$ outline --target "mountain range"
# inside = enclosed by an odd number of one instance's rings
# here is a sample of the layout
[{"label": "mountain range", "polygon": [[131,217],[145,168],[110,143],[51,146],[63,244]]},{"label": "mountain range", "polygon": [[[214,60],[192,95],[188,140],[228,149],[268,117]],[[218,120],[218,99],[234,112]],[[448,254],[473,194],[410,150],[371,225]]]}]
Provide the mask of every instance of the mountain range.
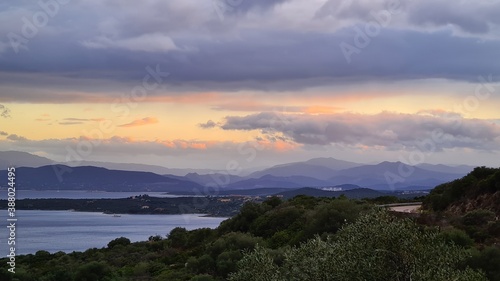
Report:
[{"label": "mountain range", "polygon": [[[133,191],[140,190],[190,193],[199,193],[208,187],[215,188],[221,192],[228,192],[267,188],[284,189],[314,188],[339,187],[335,190],[344,190],[364,188],[386,191],[405,190],[428,190],[440,184],[462,177],[472,170],[472,166],[455,166],[424,164],[416,166],[409,166],[400,162],[384,162],[370,165],[329,158],[315,158],[307,161],[290,163],[273,166],[247,175],[231,175],[218,171],[185,169],[171,169],[164,167],[151,165],[96,162],[79,162],[80,166],[72,167],[66,163],[58,163],[49,159],[23,152],[9,151],[0,153],[0,183],[5,186],[7,166],[17,166],[17,188],[32,189],[82,189],[114,191]],[[169,173],[173,170],[177,173]]]},{"label": "mountain range", "polygon": [[197,172],[198,173],[213,173],[214,169],[189,169],[169,168],[161,166],[132,163],[119,163],[107,162],[85,161],[58,162],[48,158],[39,156],[24,152],[14,151],[0,151],[0,169],[5,169],[9,166],[26,167],[37,167],[49,165],[60,164],[72,167],[83,166],[90,166],[101,167],[114,170],[135,171],[150,172],[158,174],[165,174],[183,176],[189,173]]}]

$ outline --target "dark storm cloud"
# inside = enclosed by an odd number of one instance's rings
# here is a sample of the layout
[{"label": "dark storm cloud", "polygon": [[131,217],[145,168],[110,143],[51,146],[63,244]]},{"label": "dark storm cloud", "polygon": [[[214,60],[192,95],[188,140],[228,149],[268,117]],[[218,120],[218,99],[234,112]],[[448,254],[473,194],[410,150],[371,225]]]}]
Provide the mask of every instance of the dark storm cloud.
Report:
[{"label": "dark storm cloud", "polygon": [[452,24],[457,26],[464,31],[472,33],[485,33],[489,31],[488,23],[482,19],[469,17],[461,11],[454,11],[452,4],[444,7],[443,3],[428,3],[428,5],[423,4],[417,7],[417,11],[410,16],[410,21],[418,25],[431,24],[439,26],[444,26],[448,24]]},{"label": "dark storm cloud", "polygon": [[440,26],[454,25],[464,32],[475,34],[484,34],[490,31],[492,25],[500,23],[497,12],[500,10],[500,2],[496,1],[418,1],[415,2],[409,15],[409,22],[421,26],[429,25]]},{"label": "dark storm cloud", "polygon": [[[295,0],[257,1],[245,0],[228,2],[236,5],[234,15],[227,11],[229,18],[221,22],[209,1],[146,1],[140,4],[113,0],[101,1],[74,1],[62,8],[26,45],[17,55],[3,35],[0,57],[0,83],[2,87],[0,101],[53,102],[101,101],[103,91],[108,96],[121,96],[122,90],[128,91],[146,75],[145,67],[159,65],[171,74],[163,84],[165,90],[160,95],[171,95],[184,91],[226,91],[245,90],[278,91],[301,90],[310,87],[377,80],[386,81],[441,78],[477,82],[478,75],[492,75],[492,82],[500,81],[500,65],[494,60],[500,56],[500,40],[480,40],[476,37],[456,37],[452,30],[434,29],[422,32],[421,26],[433,25],[440,27],[451,24],[467,32],[494,36],[499,21],[492,11],[498,4],[479,4],[471,1],[460,4],[451,1],[423,2],[405,1],[401,16],[373,36],[366,35],[367,24],[372,20],[372,13],[385,8],[388,1],[342,1],[327,12],[350,22],[331,28],[320,24],[322,19],[304,19],[290,13],[289,20],[302,21],[295,29],[287,28],[286,19],[272,13],[282,4],[308,7],[314,3]],[[0,12],[1,33],[15,32],[21,35],[23,15],[28,18],[41,9],[35,2],[22,1],[9,5],[8,12]],[[340,46],[343,42],[356,49],[347,59]],[[320,21],[313,30],[300,27],[314,21]],[[318,11],[325,10],[326,1],[314,9]],[[277,23],[266,22],[274,15]],[[479,16],[466,12],[470,10],[479,12]],[[160,96],[159,91],[147,94]],[[421,29],[410,29],[410,25]]]},{"label": "dark storm cloud", "polygon": [[336,0],[328,0],[318,9],[315,16],[318,18],[333,17],[338,19],[347,20],[368,21],[374,19],[374,15],[383,11],[387,11],[392,13],[392,20],[396,21],[396,17],[399,19],[397,25],[401,27],[410,27],[404,24],[430,29],[435,28],[449,28],[451,25],[466,33],[475,34],[485,34],[490,31],[493,26],[498,25],[500,21],[497,15],[500,8],[500,1],[474,1],[422,0],[418,1],[406,0],[346,0],[342,1]]},{"label": "dark storm cloud", "polygon": [[278,4],[281,4],[290,0],[212,0],[215,6],[221,8],[223,12],[232,14],[245,13],[251,10],[266,10],[271,8]]},{"label": "dark storm cloud", "polygon": [[[390,30],[385,31],[371,41],[367,47],[352,55],[350,65],[346,60],[339,46],[342,41],[354,45],[355,32],[347,27],[334,35],[327,35],[319,33],[297,34],[289,32],[256,33],[248,32],[236,41],[217,42],[212,40],[200,40],[197,44],[197,51],[188,52],[176,51],[163,54],[117,50],[87,49],[80,46],[59,45],[50,50],[46,48],[38,48],[35,43],[32,51],[13,56],[9,55],[0,57],[0,71],[30,74],[44,72],[46,76],[57,76],[60,80],[81,78],[133,83],[142,79],[146,73],[145,66],[159,64],[162,70],[172,73],[164,83],[168,86],[205,90],[228,90],[237,89],[282,90],[302,89],[313,86],[356,81],[443,78],[477,82],[477,76],[493,74],[493,81],[500,81],[500,66],[494,58],[500,57],[500,43],[496,41],[489,41],[478,43],[476,39],[455,37],[445,33],[426,33]],[[11,97],[15,99],[43,99],[39,94],[26,92]],[[72,100],[71,96],[83,94],[50,93],[54,100]],[[80,86],[84,89],[96,88],[94,82]],[[90,93],[76,99],[93,97]],[[26,86],[36,82],[26,79]],[[9,94],[5,93],[1,98],[5,101]],[[61,82],[61,88],[66,83]]]}]

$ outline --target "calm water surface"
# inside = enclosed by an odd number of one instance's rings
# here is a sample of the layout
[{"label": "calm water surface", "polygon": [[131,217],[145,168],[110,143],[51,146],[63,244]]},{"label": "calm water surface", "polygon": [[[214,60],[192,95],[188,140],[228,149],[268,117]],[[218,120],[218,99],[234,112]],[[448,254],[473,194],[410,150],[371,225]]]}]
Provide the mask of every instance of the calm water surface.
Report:
[{"label": "calm water surface", "polygon": [[[119,237],[126,237],[133,241],[145,241],[152,235],[166,235],[175,227],[184,227],[189,230],[203,227],[216,228],[225,218],[204,217],[192,214],[184,215],[129,215],[123,214],[119,217],[100,213],[60,211],[39,211],[17,210],[16,243],[17,254],[23,254],[34,253],[39,250],[45,250],[53,253],[59,251],[69,252],[76,251],[83,251],[90,248],[98,248],[105,247],[109,241]],[[7,239],[9,234],[7,228],[7,210],[0,210],[0,256],[5,257],[8,250]]]}]

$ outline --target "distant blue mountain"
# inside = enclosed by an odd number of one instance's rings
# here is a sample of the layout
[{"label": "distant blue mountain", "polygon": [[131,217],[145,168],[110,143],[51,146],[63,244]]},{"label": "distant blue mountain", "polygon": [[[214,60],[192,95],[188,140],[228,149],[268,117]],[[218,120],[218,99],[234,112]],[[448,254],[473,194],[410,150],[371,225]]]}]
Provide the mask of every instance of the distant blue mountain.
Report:
[{"label": "distant blue mountain", "polygon": [[338,197],[343,195],[349,198],[357,199],[366,198],[374,198],[386,195],[386,194],[379,191],[374,190],[366,188],[360,188],[342,191],[326,191],[314,188],[299,188],[301,189],[296,189],[288,191],[281,192],[274,195],[281,196],[286,199],[288,198],[292,198],[298,195],[304,195],[318,197]]},{"label": "distant blue mountain", "polygon": [[55,164],[55,161],[51,160],[47,158],[43,157],[24,152],[14,151],[0,151],[0,169],[3,170],[7,169],[7,167],[14,166],[19,167],[23,166],[28,167],[39,167],[41,166]]},{"label": "distant blue mountain", "polygon": [[[104,168],[88,166],[80,167],[71,167],[63,165],[49,165],[36,168],[22,167],[16,169],[16,186],[20,189],[36,189],[41,190],[48,189],[85,190],[120,191],[162,191],[169,192],[182,191],[196,189],[203,190],[202,186],[196,183],[186,180],[177,179],[148,172],[139,172],[115,170],[109,170]],[[7,171],[4,170],[0,172],[2,186],[6,186]]]},{"label": "distant blue mountain", "polygon": [[[297,162],[278,165],[255,172],[247,176],[238,176],[220,172],[211,173],[207,170],[188,173],[191,169],[174,169],[152,165],[132,164],[128,163],[84,162],[94,164],[89,166],[77,167],[67,167],[70,165],[56,165],[52,160],[23,152],[14,151],[0,152],[0,175],[5,174],[6,167],[12,165],[19,167],[18,185],[23,188],[46,189],[89,189],[113,191],[138,190],[148,190],[190,193],[198,193],[208,186],[219,188],[223,190],[243,190],[261,188],[281,188],[294,189],[306,187],[341,187],[345,190],[363,187],[379,190],[426,190],[431,189],[440,184],[460,178],[468,173],[473,167],[464,165],[454,166],[423,164],[416,166],[409,166],[399,162],[384,162],[372,165],[368,165],[329,158],[316,158],[301,162]],[[54,170],[64,174],[61,182],[54,172]],[[174,171],[176,175],[167,174]],[[71,173],[64,172],[71,169]]]},{"label": "distant blue mountain", "polygon": [[227,185],[225,189],[239,189],[262,188],[267,187],[280,188],[278,187],[287,188],[314,187],[323,187],[330,186],[330,182],[317,179],[311,177],[299,176],[294,176],[280,177],[267,174],[259,178],[251,178],[239,181],[232,184]]},{"label": "distant blue mountain", "polygon": [[373,165],[365,165],[339,171],[328,180],[333,184],[349,183],[379,190],[404,190],[412,185],[413,189],[417,186],[421,189],[429,189],[446,182],[462,177],[464,174],[459,172],[455,173],[449,173],[427,170],[414,166],[410,166],[400,162],[386,162],[388,161]]}]

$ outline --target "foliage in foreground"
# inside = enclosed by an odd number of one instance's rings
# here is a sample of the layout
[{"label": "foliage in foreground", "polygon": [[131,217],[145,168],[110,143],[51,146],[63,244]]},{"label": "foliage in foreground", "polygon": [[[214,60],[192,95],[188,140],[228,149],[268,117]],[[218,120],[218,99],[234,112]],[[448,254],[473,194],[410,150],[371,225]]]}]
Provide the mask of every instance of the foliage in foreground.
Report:
[{"label": "foliage in foreground", "polygon": [[329,238],[325,241],[317,237],[297,247],[286,250],[284,254],[284,261],[276,262],[277,258],[272,252],[267,249],[260,247],[245,256],[240,262],[238,272],[231,275],[230,280],[235,281],[253,280],[257,281],[314,280],[378,280],[382,281],[401,280],[425,281],[430,280],[437,281],[454,280],[473,281],[488,280],[484,275],[469,268],[461,269],[460,264],[469,256],[464,248],[447,243],[434,231],[422,230],[413,222],[407,219],[396,219],[383,211],[375,211],[363,216],[354,223],[342,229],[337,236]]},{"label": "foliage in foreground", "polygon": [[465,177],[435,187],[425,199],[424,204],[425,208],[436,212],[447,211],[459,214],[463,214],[477,209],[484,209],[489,210],[499,215],[500,213],[500,168],[477,167]]},{"label": "foliage in foreground", "polygon": [[[190,231],[179,227],[171,231],[167,238],[160,236],[151,236],[149,241],[133,243],[122,237],[111,241],[106,248],[69,253],[60,252],[52,254],[45,251],[16,257],[16,274],[10,274],[4,268],[0,268],[1,281],[162,281],[223,281],[233,273],[235,280],[292,280],[407,280],[408,274],[412,274],[412,281],[425,272],[431,262],[435,265],[426,273],[434,275],[429,280],[441,280],[433,278],[447,272],[464,280],[486,280],[475,272],[465,269],[465,264],[476,270],[484,270],[491,281],[500,281],[500,271],[499,267],[500,249],[493,244],[485,250],[474,249],[477,245],[469,233],[478,233],[484,228],[494,235],[498,229],[489,221],[491,216],[488,212],[479,211],[460,217],[459,221],[468,228],[462,229],[448,228],[438,233],[420,230],[424,225],[417,226],[408,220],[400,220],[385,213],[366,217],[361,215],[369,212],[376,201],[349,200],[345,197],[335,198],[316,198],[305,196],[298,196],[287,201],[271,198],[260,204],[248,202],[236,216],[223,222],[217,229],[199,229]],[[460,268],[453,266],[464,260],[465,248],[473,254]],[[238,272],[238,262],[243,259],[241,268]],[[444,245],[440,240],[457,246]],[[319,274],[317,279],[307,274]],[[463,279],[467,276],[480,279]],[[5,257],[0,262],[5,265]],[[383,202],[389,198],[380,198]],[[395,275],[387,275],[389,271]]]}]

